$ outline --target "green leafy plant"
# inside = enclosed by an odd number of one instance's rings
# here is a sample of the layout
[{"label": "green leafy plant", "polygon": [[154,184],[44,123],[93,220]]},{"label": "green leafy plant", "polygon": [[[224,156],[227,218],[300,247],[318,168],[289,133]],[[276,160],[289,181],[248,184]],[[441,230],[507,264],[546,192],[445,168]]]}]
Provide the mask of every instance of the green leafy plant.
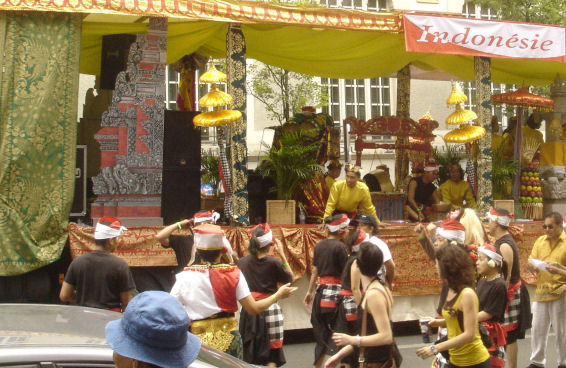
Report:
[{"label": "green leafy plant", "polygon": [[201,167],[202,173],[201,177],[203,182],[212,183],[215,193],[219,193],[219,186],[221,181],[220,177],[219,166],[219,157],[213,154],[212,150],[208,150],[203,152],[201,156]]},{"label": "green leafy plant", "polygon": [[458,163],[465,158],[465,153],[459,150],[457,145],[449,145],[445,143],[444,148],[439,149],[435,147],[433,149],[433,156],[434,160],[440,167],[439,169],[438,184],[441,184],[446,181],[449,177],[449,169],[450,165]]},{"label": "green leafy plant", "polygon": [[280,147],[276,148],[271,147],[268,153],[264,158],[264,163],[258,169],[261,175],[271,177],[275,182],[277,190],[277,198],[281,200],[288,200],[292,199],[297,189],[302,182],[310,178],[317,172],[323,172],[324,168],[320,165],[316,163],[315,153],[318,148],[318,143],[309,144],[305,144],[306,136],[309,132],[307,131],[288,131],[282,134]]},{"label": "green leafy plant", "polygon": [[492,189],[493,199],[506,199],[510,198],[511,192],[512,178],[516,173],[517,162],[515,160],[506,158],[503,153],[508,137],[506,137],[499,146],[493,149],[492,154]]}]

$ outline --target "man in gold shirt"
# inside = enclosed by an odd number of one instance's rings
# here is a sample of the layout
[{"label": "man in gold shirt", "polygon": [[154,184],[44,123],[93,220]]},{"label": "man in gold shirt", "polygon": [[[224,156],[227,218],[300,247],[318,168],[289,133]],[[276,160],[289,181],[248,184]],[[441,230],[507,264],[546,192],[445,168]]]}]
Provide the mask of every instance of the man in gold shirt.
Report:
[{"label": "man in gold shirt", "polygon": [[362,213],[370,214],[375,218],[378,224],[381,222],[377,216],[375,208],[372,202],[369,190],[366,184],[360,181],[361,176],[359,167],[347,165],[345,169],[346,173],[346,180],[340,180],[335,182],[331,188],[325,211],[323,218],[331,217],[335,211],[345,213],[351,215],[358,212],[359,206]]},{"label": "man in gold shirt", "polygon": [[439,187],[442,202],[450,203],[455,210],[463,207],[472,208],[476,208],[476,201],[473,195],[472,189],[469,183],[463,180],[464,172],[460,165],[456,163],[449,166],[449,173],[450,177]]},{"label": "man in gold shirt", "polygon": [[531,270],[537,272],[537,280],[533,306],[532,307],[531,352],[529,368],[545,367],[545,351],[548,333],[551,325],[556,335],[556,346],[558,362],[558,368],[566,368],[566,272],[564,266],[566,266],[566,235],[563,230],[563,216],[555,211],[545,216],[543,227],[546,233],[535,241],[528,261],[537,260],[545,262],[542,267],[536,268],[530,265]]}]

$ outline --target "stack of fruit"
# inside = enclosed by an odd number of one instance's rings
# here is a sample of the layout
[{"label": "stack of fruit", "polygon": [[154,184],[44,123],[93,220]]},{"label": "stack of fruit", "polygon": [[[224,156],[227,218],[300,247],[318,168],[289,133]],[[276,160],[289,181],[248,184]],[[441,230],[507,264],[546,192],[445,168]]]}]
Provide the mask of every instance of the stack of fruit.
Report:
[{"label": "stack of fruit", "polygon": [[542,191],[541,184],[539,178],[538,167],[538,163],[531,163],[526,165],[522,172],[521,181],[521,196],[520,201],[523,203],[542,203]]}]

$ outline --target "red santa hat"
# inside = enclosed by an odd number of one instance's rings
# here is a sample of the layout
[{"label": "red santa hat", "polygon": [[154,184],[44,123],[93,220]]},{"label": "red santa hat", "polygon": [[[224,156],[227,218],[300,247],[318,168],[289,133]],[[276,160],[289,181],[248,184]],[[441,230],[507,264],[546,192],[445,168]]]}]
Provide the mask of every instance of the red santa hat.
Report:
[{"label": "red santa hat", "polygon": [[121,225],[120,220],[114,217],[107,216],[99,219],[96,225],[95,229],[94,238],[97,239],[108,239],[117,237],[121,235],[123,231],[127,230],[127,228]]},{"label": "red santa hat", "polygon": [[463,245],[465,241],[465,230],[464,226],[460,223],[456,221],[449,220],[445,220],[437,227],[436,232],[437,236],[441,236],[449,241],[455,241]]},{"label": "red santa hat", "polygon": [[[250,229],[249,234],[250,238],[254,238],[258,241],[260,249],[261,248],[262,248],[269,245],[273,242],[273,235],[268,223],[263,223],[265,224],[259,224]],[[253,231],[258,228],[263,228],[264,230],[264,234],[260,236],[254,236],[252,235]]]},{"label": "red santa hat", "polygon": [[493,245],[486,243],[484,244],[478,248],[478,252],[480,252],[484,254],[489,258],[501,265],[503,259],[502,255],[498,253],[496,249]]},{"label": "red santa hat", "polygon": [[343,229],[347,227],[349,225],[350,221],[346,214],[341,214],[340,218],[337,219],[327,224],[328,230],[333,233]]},{"label": "red santa hat", "polygon": [[203,250],[220,250],[224,249],[224,232],[219,226],[211,224],[202,224],[194,228],[194,244],[196,249]]},{"label": "red santa hat", "polygon": [[220,214],[214,211],[207,211],[205,212],[202,211],[195,213],[193,217],[193,221],[194,225],[197,225],[204,222],[210,222],[214,224],[215,224],[218,219],[220,218]]},{"label": "red santa hat", "polygon": [[358,236],[356,238],[353,242],[352,247],[352,251],[355,252],[359,251],[360,245],[362,243],[366,241],[369,241],[370,237],[369,236],[365,231],[360,229],[358,232]]},{"label": "red santa hat", "polygon": [[438,171],[439,169],[439,165],[435,163],[429,163],[425,165],[424,170],[426,172]]},{"label": "red santa hat", "polygon": [[492,206],[489,211],[485,215],[492,221],[496,221],[499,225],[508,227],[511,221],[511,219],[515,216],[511,213],[507,215],[499,212],[495,209]]}]

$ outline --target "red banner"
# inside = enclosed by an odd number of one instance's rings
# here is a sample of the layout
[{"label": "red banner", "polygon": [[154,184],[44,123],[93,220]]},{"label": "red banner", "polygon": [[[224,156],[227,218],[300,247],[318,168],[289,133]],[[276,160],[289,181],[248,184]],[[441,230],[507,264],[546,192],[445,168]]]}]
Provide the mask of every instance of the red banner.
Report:
[{"label": "red banner", "polygon": [[561,26],[541,25],[512,22],[428,15],[407,14],[403,15],[404,23],[406,50],[411,52],[453,54],[505,58],[537,59],[548,61],[566,62],[566,28]]}]

